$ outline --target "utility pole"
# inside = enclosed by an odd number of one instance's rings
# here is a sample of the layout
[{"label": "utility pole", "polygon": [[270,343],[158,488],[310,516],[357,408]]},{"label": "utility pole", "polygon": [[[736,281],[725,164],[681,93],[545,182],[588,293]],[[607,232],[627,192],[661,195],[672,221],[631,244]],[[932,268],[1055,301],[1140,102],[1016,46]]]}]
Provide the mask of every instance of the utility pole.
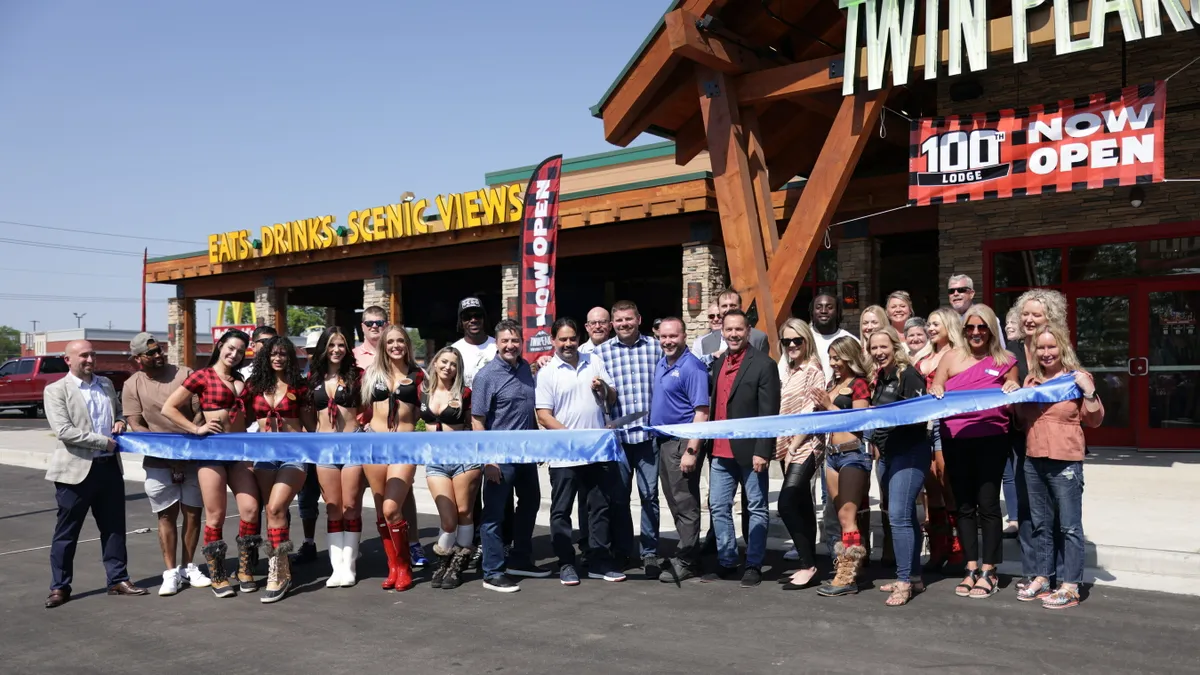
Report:
[{"label": "utility pole", "polygon": [[77,328],[81,328],[81,320],[88,313],[81,313],[83,314],[73,312],[74,317],[77,319]]},{"label": "utility pole", "polygon": [[213,326],[212,317],[212,308],[208,306],[207,310],[208,318],[208,325],[210,334]]},{"label": "utility pole", "polygon": [[37,333],[37,324],[40,322],[37,320],[31,320],[31,322],[33,326],[33,333]]},{"label": "utility pole", "polygon": [[111,330],[113,326],[113,322],[111,321],[112,320],[108,321],[108,329]]}]

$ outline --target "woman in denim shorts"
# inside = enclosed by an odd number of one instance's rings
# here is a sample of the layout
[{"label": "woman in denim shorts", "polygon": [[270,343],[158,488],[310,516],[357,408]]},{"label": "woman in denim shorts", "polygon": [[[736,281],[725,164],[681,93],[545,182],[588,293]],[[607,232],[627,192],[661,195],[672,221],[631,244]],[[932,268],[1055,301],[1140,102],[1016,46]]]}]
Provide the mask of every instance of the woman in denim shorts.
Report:
[{"label": "woman in denim shorts", "polygon": [[[425,469],[429,491],[433,495],[439,513],[441,532],[433,551],[441,558],[431,584],[436,588],[452,589],[460,585],[462,572],[473,552],[474,525],[472,512],[476,494],[480,491],[481,464],[429,464]],[[434,357],[431,370],[432,376],[422,391],[420,415],[428,430],[437,432],[456,431],[470,428],[470,391],[463,383],[463,358],[454,347],[444,347]]]},{"label": "woman in denim shorts", "polygon": [[[842,532],[841,541],[835,544],[835,578],[817,589],[818,594],[827,597],[858,593],[857,576],[865,564],[866,552],[858,523],[859,505],[868,493],[872,459],[860,432],[837,432],[830,434],[826,448],[826,479],[829,495],[835,506]],[[824,401],[826,410],[862,409],[868,407],[870,391],[867,379],[867,370],[862,348],[854,338],[845,336],[834,341],[829,348],[829,363],[833,373]]]},{"label": "woman in denim shorts", "polygon": [[[363,371],[356,366],[350,347],[352,343],[338,326],[330,326],[322,333],[312,354],[308,383],[309,393],[316,420],[316,432],[321,433],[356,432],[361,430],[359,419],[364,410],[360,395]],[[317,477],[326,506],[329,555],[332,572],[326,583],[326,587],[353,587],[356,583],[356,566],[362,530],[362,510],[361,499],[364,489],[364,474],[361,466],[356,464],[317,464]]]},{"label": "woman in denim shorts", "polygon": [[[260,432],[273,433],[313,431],[314,417],[307,385],[303,378],[294,346],[288,337],[277,336],[270,339],[256,355],[247,388],[250,397],[249,406],[257,421]],[[305,482],[306,468],[303,463],[287,460],[256,461],[253,469],[266,505],[269,564],[267,584],[261,602],[271,603],[282,599],[292,584],[289,556],[291,546],[288,513],[291,503]]]}]

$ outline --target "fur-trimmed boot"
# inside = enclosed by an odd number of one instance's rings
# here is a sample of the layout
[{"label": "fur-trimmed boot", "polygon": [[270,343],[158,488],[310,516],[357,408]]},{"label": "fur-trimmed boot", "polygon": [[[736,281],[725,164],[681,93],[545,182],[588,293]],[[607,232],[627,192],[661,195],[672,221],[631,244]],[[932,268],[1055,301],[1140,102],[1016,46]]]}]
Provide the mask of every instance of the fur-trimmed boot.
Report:
[{"label": "fur-trimmed boot", "polygon": [[382,590],[394,590],[398,572],[398,553],[389,532],[388,526],[384,520],[380,519],[377,522],[377,529],[380,535],[382,544],[386,557],[388,568],[388,575],[381,584]]},{"label": "fur-trimmed boot", "polygon": [[237,537],[236,541],[238,545],[238,558],[239,562],[237,574],[239,589],[242,593],[250,593],[258,590],[258,585],[254,575],[254,569],[257,558],[256,550],[263,544],[261,535],[245,535]]},{"label": "fur-trimmed boot", "polygon": [[858,545],[847,546],[840,541],[835,547],[836,560],[835,565],[835,577],[829,582],[819,587],[816,592],[821,596],[832,597],[858,593],[857,579],[866,557],[866,550],[864,546]]},{"label": "fur-trimmed boot", "polygon": [[268,548],[268,574],[263,596],[260,599],[262,603],[273,603],[283,599],[290,587],[292,581],[290,553],[293,549],[292,541],[284,541],[272,550]]},{"label": "fur-trimmed boot", "polygon": [[454,589],[461,585],[461,575],[473,553],[473,547],[467,546],[458,546],[453,550],[453,554],[449,561],[448,566],[441,583],[441,588],[446,589]]},{"label": "fur-trimmed boot", "polygon": [[407,590],[412,587],[413,583],[410,551],[408,543],[408,523],[403,520],[396,523],[388,525],[388,532],[395,551],[396,565],[396,572],[393,590],[398,592]]},{"label": "fur-trimmed boot", "polygon": [[450,568],[450,564],[455,552],[455,548],[445,549],[441,547],[439,543],[435,543],[432,548],[433,552],[437,557],[437,566],[433,573],[430,584],[432,588],[443,588],[443,580]]},{"label": "fur-trimmed boot", "polygon": [[236,592],[229,580],[228,572],[225,566],[225,558],[227,551],[227,544],[220,540],[204,545],[203,551],[211,580],[211,588],[216,598],[224,598],[236,596]]}]

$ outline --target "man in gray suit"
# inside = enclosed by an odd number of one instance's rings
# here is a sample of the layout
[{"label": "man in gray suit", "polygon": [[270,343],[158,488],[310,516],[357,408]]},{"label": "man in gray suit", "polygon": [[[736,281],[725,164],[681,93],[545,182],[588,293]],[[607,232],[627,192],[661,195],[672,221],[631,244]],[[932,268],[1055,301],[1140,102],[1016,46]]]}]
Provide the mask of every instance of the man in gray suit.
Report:
[{"label": "man in gray suit", "polygon": [[[727,346],[720,331],[714,331],[697,339],[700,346],[698,355],[708,364],[725,353]],[[719,320],[723,320],[724,316],[731,310],[743,311],[740,293],[730,287],[719,293],[717,297],[717,312]],[[749,346],[763,353],[769,353],[770,349],[768,336],[762,331],[756,328],[750,328]]]},{"label": "man in gray suit", "polygon": [[44,606],[49,609],[60,606],[70,600],[74,556],[80,533],[88,512],[92,512],[98,526],[109,595],[144,595],[148,592],[131,584],[126,568],[127,557],[124,483],[114,435],[126,430],[120,401],[110,380],[94,374],[95,353],[91,344],[84,339],[68,343],[65,354],[70,373],[44,389],[45,415],[60,444],[52,454],[46,479],[54,482],[56,490],[57,521],[52,541],[50,557],[52,576],[51,592]]}]

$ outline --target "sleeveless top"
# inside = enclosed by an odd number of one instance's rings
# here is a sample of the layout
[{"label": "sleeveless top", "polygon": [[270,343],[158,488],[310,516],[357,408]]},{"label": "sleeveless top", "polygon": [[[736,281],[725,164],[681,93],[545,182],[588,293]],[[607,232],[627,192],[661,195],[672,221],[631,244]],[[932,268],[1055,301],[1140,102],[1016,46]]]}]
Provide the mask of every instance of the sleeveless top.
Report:
[{"label": "sleeveless top", "polygon": [[339,408],[356,409],[360,403],[356,391],[361,380],[363,371],[355,366],[351,371],[352,382],[346,382],[339,376],[333,398],[329,397],[324,380],[310,382],[309,387],[312,405],[317,410],[326,410],[332,422],[339,413]]},{"label": "sleeveless top", "polygon": [[407,383],[398,383],[392,391],[388,391],[387,386],[381,382],[376,384],[371,393],[372,402],[389,401],[387,420],[388,427],[394,429],[398,424],[399,403],[416,406],[420,404],[419,391],[424,379],[424,372],[418,368],[409,374]]},{"label": "sleeveless top", "polygon": [[457,401],[458,406],[446,405],[438,414],[433,412],[426,401],[421,401],[419,414],[421,419],[426,423],[427,427],[432,427],[441,432],[443,425],[457,426],[463,424],[468,420],[471,407],[471,390],[464,387],[461,401]]},{"label": "sleeveless top", "polygon": [[865,379],[856,377],[849,384],[847,388],[840,388],[836,390],[837,395],[831,400],[835,407],[844,410],[851,409],[855,400],[869,400],[871,395],[869,385]]},{"label": "sleeveless top", "polygon": [[[187,390],[198,397],[202,411],[210,411],[229,410],[231,417],[245,412],[247,392],[244,387],[241,395],[237,394],[227,385],[211,366],[193,372],[186,378],[182,385]],[[235,372],[233,376],[234,381],[244,381],[240,374]]]},{"label": "sleeveless top", "polygon": [[309,394],[307,385],[302,384],[294,388],[289,386],[283,396],[273,405],[267,400],[266,395],[262,393],[254,394],[251,399],[251,407],[256,419],[266,419],[264,431],[278,431],[282,430],[284,419],[299,419],[300,411],[309,406]]},{"label": "sleeveless top", "polygon": [[[957,439],[979,438],[1009,433],[1009,419],[1006,406],[1000,408],[964,413],[942,419],[942,434]],[[955,391],[993,389],[1000,389],[1006,380],[1005,374],[1015,364],[999,364],[989,355],[966,370],[949,378],[945,386],[946,392]]]}]

